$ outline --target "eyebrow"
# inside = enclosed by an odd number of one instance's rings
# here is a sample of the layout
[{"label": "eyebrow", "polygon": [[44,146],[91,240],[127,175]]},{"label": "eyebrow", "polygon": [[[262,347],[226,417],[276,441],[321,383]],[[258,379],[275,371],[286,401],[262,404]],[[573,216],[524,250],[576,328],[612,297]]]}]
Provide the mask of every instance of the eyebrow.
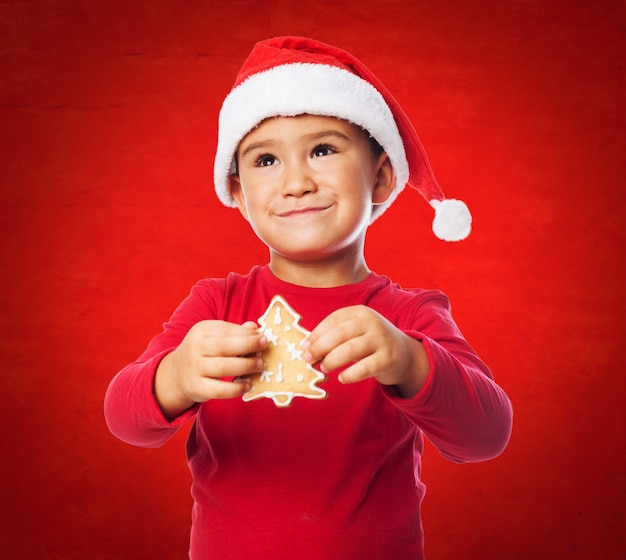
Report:
[{"label": "eyebrow", "polygon": [[[311,141],[320,140],[327,137],[334,137],[345,140],[351,140],[348,136],[341,132],[333,129],[314,132],[301,137],[306,141]],[[273,138],[268,140],[262,140],[251,144],[244,149],[240,157],[243,158],[250,152],[257,149],[265,149],[271,147],[277,143]]]},{"label": "eyebrow", "polygon": [[240,157],[243,158],[250,152],[257,149],[263,149],[267,147],[271,147],[275,142],[272,140],[263,141],[255,142],[246,147],[244,151],[242,152]]}]

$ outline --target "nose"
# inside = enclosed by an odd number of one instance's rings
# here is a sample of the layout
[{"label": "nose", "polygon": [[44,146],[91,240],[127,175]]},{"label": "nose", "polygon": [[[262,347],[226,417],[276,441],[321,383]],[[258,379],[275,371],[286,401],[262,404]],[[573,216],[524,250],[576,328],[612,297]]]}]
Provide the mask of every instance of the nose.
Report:
[{"label": "nose", "polygon": [[317,191],[317,186],[310,169],[304,164],[300,162],[295,162],[285,166],[283,189],[283,196],[290,196],[299,197]]}]

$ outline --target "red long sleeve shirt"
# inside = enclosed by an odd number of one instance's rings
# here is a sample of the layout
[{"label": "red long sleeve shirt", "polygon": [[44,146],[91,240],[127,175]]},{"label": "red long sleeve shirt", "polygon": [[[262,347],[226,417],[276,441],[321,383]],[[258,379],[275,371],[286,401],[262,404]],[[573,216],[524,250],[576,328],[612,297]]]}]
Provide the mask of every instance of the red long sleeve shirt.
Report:
[{"label": "red long sleeve shirt", "polygon": [[[423,558],[423,537],[419,508],[426,489],[419,478],[424,434],[446,458],[458,462],[487,460],[501,454],[509,439],[513,412],[508,398],[454,324],[447,297],[439,291],[407,290],[374,273],[362,282],[334,288],[305,288],[278,280],[267,267],[255,267],[246,275],[231,274],[225,279],[200,280],[140,357],[116,375],[105,397],[105,416],[112,434],[131,444],[146,447],[161,447],[185,421],[196,416],[187,444],[188,463],[193,477],[192,493],[194,501],[190,559],[318,559],[402,560]],[[156,369],[162,357],[177,347],[191,326],[201,320],[216,319],[239,323],[260,318],[275,294],[281,294],[302,317],[301,326],[310,330],[335,309],[361,303],[371,307],[425,346],[432,367],[425,385],[413,399],[401,399],[394,390],[371,380],[343,386],[332,373],[322,385],[329,397],[321,401],[296,397],[289,408],[277,408],[270,398],[245,403],[241,399],[215,400],[197,405],[172,422],[166,421],[151,390]]]}]

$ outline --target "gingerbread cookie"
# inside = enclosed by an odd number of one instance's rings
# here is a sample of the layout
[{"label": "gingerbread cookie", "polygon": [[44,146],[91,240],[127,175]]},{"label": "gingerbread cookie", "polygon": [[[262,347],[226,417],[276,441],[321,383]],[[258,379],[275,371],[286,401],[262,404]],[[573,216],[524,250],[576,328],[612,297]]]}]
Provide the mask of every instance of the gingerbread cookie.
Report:
[{"label": "gingerbread cookie", "polygon": [[299,325],[301,316],[289,306],[283,297],[275,295],[265,312],[259,319],[260,329],[268,339],[268,345],[261,355],[265,366],[261,373],[246,376],[250,381],[251,389],[242,396],[245,402],[264,397],[271,398],[278,407],[289,407],[294,397],[304,397],[314,399],[326,398],[326,391],[316,385],[325,379],[325,375],[314,368],[304,360],[302,345],[310,333]]}]

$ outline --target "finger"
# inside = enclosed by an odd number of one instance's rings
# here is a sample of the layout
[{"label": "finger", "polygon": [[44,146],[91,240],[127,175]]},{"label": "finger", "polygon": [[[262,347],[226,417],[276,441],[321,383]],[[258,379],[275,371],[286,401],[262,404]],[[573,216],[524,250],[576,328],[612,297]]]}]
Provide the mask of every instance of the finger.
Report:
[{"label": "finger", "polygon": [[322,359],[320,363],[321,370],[326,373],[346,366],[349,364],[361,361],[372,354],[376,350],[370,346],[367,336],[359,336],[355,338],[349,338],[337,346],[331,349]]},{"label": "finger", "polygon": [[[335,321],[331,328],[325,331],[318,332],[316,337],[312,337],[309,341],[310,345],[305,347],[313,362],[324,360],[325,362],[329,355],[343,347],[343,352],[350,351],[354,352],[356,347],[350,342],[364,336],[363,324],[351,317],[347,317],[339,321]],[[347,343],[348,347],[344,347]]]},{"label": "finger", "polygon": [[250,356],[248,357],[213,357],[205,358],[201,378],[212,379],[218,379],[241,376],[249,374],[261,372],[264,367],[264,363],[262,359],[256,356]]},{"label": "finger", "polygon": [[370,356],[350,365],[339,374],[338,379],[342,384],[350,384],[359,382],[369,378],[375,377],[377,371],[374,362],[373,356]]},{"label": "finger", "polygon": [[214,399],[226,399],[239,397],[250,390],[250,384],[248,380],[228,381],[210,378],[204,378],[201,383],[197,402],[203,402]]},{"label": "finger", "polygon": [[346,321],[353,319],[358,313],[358,308],[361,306],[350,306],[352,307],[341,308],[336,310],[323,319],[313,330],[310,337],[313,342],[328,332],[333,330],[336,326]]},{"label": "finger", "polygon": [[203,355],[210,356],[237,356],[250,354],[259,352],[265,348],[267,344],[267,340],[264,334],[259,331],[258,326],[254,321],[247,321],[240,325],[224,321],[204,321],[200,331],[202,343],[204,347]]},{"label": "finger", "polygon": [[250,355],[262,351],[267,345],[267,338],[261,333],[245,328],[243,331],[239,331],[235,334],[227,334],[220,336],[205,335],[200,344],[200,354],[207,357],[233,357]]},{"label": "finger", "polygon": [[250,334],[250,330],[258,331],[257,325],[252,321],[247,321],[242,324],[230,323],[232,322],[217,320],[206,320],[196,323],[191,330],[197,331],[197,334],[201,336],[232,336]]}]

